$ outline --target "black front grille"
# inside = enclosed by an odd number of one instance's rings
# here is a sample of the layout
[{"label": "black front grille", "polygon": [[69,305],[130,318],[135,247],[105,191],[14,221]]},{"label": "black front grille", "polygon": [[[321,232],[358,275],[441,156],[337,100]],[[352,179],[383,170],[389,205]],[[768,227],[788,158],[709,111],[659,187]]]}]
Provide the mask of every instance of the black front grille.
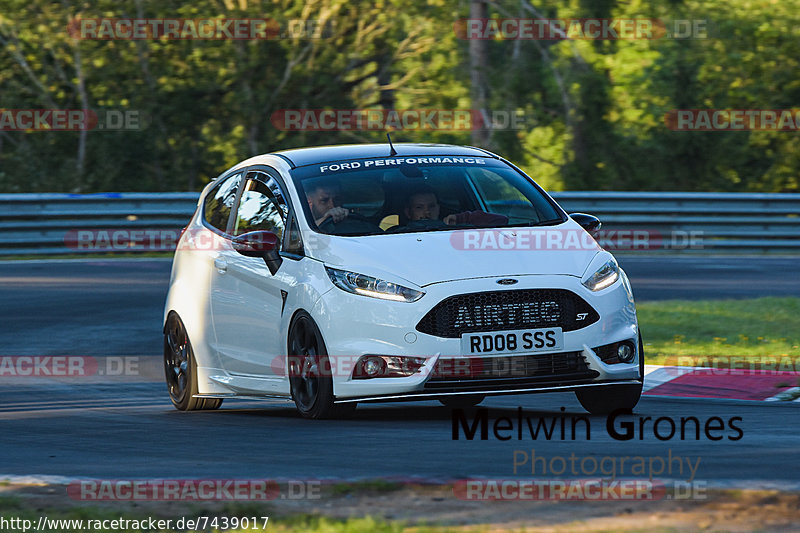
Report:
[{"label": "black front grille", "polygon": [[522,290],[493,291],[459,295],[446,298],[429,311],[417,325],[416,329],[420,332],[440,337],[458,338],[464,333],[558,327],[565,331],[573,331],[589,325],[599,320],[599,315],[587,302],[573,292],[563,289],[526,289]]},{"label": "black front grille", "polygon": [[555,382],[566,383],[590,380],[600,375],[589,368],[581,352],[561,352],[563,353],[476,358],[445,358],[439,359],[431,377],[426,383],[425,389],[437,389],[468,390],[474,387],[506,386],[517,387]]}]

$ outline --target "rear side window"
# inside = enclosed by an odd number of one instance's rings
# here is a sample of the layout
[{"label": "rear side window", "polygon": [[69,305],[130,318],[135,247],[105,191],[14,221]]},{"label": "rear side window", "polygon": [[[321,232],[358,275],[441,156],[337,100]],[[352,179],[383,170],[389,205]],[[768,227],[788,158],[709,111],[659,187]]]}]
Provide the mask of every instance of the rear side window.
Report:
[{"label": "rear side window", "polygon": [[236,198],[237,187],[242,174],[236,174],[224,180],[212,189],[206,197],[204,205],[204,218],[207,223],[222,232],[226,232],[227,225],[230,214]]}]

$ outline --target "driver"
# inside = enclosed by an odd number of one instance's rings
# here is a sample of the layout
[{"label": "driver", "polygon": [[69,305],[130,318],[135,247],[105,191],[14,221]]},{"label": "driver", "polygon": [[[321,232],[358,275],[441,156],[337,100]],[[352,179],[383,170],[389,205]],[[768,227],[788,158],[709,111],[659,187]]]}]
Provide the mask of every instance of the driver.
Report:
[{"label": "driver", "polygon": [[[439,221],[440,207],[436,192],[430,187],[425,184],[414,189],[408,196],[406,201],[405,212],[409,222],[428,220],[433,221]],[[484,227],[495,226],[503,226],[508,224],[508,217],[501,215],[478,210],[446,215],[442,221],[445,225],[459,225],[464,224]]]},{"label": "driver", "polygon": [[306,189],[306,197],[317,227],[329,218],[335,223],[339,223],[349,215],[349,211],[341,206],[341,188],[338,182],[334,181],[316,181]]}]

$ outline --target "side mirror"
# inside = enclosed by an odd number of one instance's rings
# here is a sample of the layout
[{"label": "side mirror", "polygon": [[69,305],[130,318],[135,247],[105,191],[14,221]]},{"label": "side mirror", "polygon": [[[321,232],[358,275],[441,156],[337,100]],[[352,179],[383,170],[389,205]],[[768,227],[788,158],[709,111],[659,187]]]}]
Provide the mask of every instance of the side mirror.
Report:
[{"label": "side mirror", "polygon": [[573,213],[568,215],[575,221],[584,229],[591,234],[591,233],[595,232],[601,228],[602,224],[600,220],[596,217],[592,215],[583,213]]},{"label": "side mirror", "polygon": [[268,231],[253,231],[237,236],[232,239],[233,248],[239,253],[245,256],[263,258],[272,275],[274,275],[282,263],[282,259],[278,253],[279,239],[275,233]]}]

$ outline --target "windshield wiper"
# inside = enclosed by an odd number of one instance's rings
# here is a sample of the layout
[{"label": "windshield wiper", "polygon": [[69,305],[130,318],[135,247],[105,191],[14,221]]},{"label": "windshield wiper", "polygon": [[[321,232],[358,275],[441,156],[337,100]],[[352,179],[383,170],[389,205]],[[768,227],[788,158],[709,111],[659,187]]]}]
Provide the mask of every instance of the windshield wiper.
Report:
[{"label": "windshield wiper", "polygon": [[556,225],[560,224],[564,222],[564,220],[560,218],[556,219],[554,219],[542,221],[531,225],[545,226],[549,226]]},{"label": "windshield wiper", "polygon": [[565,221],[562,219],[553,219],[549,220],[517,224],[505,226],[507,228],[518,227],[527,227],[544,226],[548,226],[557,225],[562,223]]}]

